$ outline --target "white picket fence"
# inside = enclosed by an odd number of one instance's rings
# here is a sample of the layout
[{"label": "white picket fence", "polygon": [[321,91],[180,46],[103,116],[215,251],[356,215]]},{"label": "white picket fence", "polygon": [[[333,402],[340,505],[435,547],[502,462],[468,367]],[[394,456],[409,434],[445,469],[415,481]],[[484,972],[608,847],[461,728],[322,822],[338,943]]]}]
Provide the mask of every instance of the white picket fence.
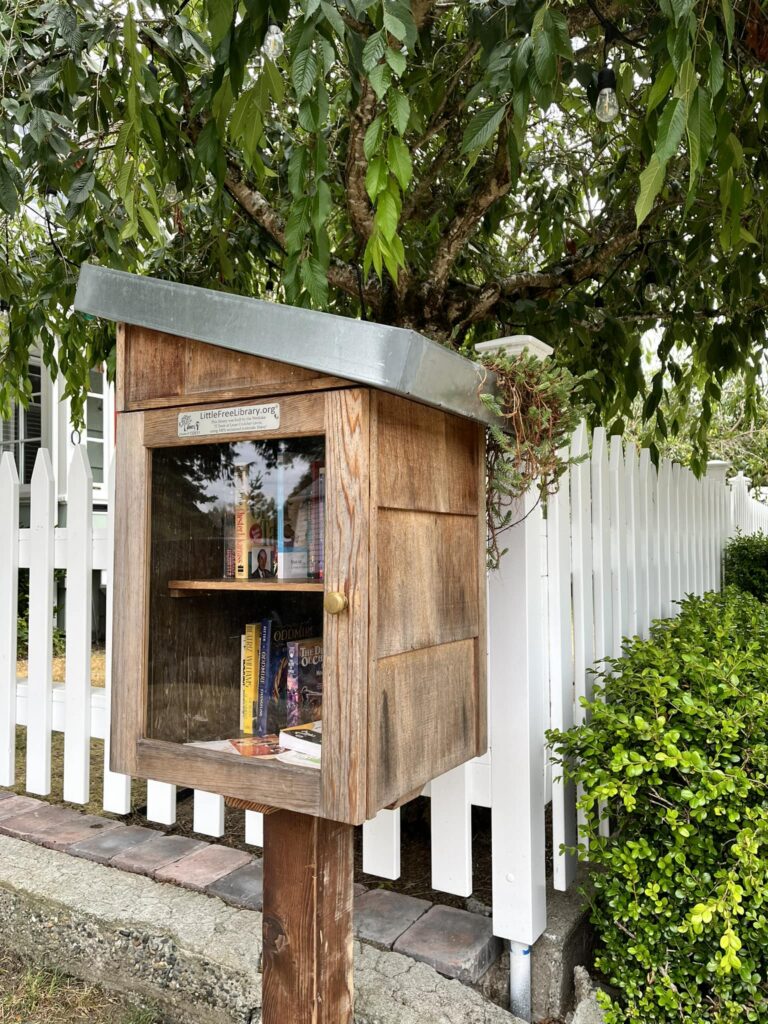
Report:
[{"label": "white picket fence", "polygon": [[[546,925],[545,807],[551,800],[555,888],[566,889],[574,878],[574,858],[559,853],[560,845],[574,843],[577,828],[574,791],[551,778],[543,734],[548,726],[567,728],[582,717],[579,698],[590,694],[591,666],[620,653],[622,636],[646,635],[652,619],[674,615],[676,599],[721,587],[721,548],[732,532],[768,531],[768,507],[750,497],[747,480],[740,475],[725,483],[726,463],[711,463],[708,477],[697,481],[688,470],[664,461],[657,472],[648,454],[596,430],[590,439],[583,424],[573,437],[572,452],[588,457],[567,474],[546,508],[531,495],[521,502],[519,523],[505,535],[508,552],[499,571],[489,576],[489,753],[431,782],[432,887],[466,897],[472,893],[472,806],[491,807],[494,933],[522,944],[534,942]],[[47,450],[39,452],[31,484],[30,527],[19,529],[19,482],[11,455],[0,459],[0,787],[15,785],[15,726],[26,726],[26,792],[47,796],[51,789],[51,731],[64,732],[64,799],[81,804],[89,800],[90,738],[105,739],[104,810],[124,815],[130,808],[130,779],[108,771],[111,611],[109,576],[112,531],[92,529],[92,485],[85,447],[75,448],[69,471],[66,527],[58,527],[51,461]],[[363,828],[364,870],[384,878],[400,875],[400,811],[383,811]],[[107,583],[107,675],[105,688],[90,687],[92,583],[95,569]],[[67,570],[66,683],[52,684],[53,570]],[[29,568],[30,605],[28,682],[16,680],[18,568]],[[223,798],[196,790],[194,797],[194,829],[207,836],[221,836],[225,827]],[[170,826],[176,817],[176,787],[150,781],[147,791],[147,819]],[[262,845],[261,815],[246,811],[246,842]]]}]

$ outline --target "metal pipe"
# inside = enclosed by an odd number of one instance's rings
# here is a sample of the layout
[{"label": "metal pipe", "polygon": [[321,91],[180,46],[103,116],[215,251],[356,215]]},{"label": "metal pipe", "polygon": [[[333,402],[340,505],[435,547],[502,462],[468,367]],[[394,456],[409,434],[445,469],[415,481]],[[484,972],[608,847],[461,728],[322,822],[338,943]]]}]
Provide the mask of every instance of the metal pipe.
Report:
[{"label": "metal pipe", "polygon": [[509,982],[510,1010],[517,1017],[526,1022],[531,1022],[531,947],[525,943],[521,943],[510,940],[510,978]]}]

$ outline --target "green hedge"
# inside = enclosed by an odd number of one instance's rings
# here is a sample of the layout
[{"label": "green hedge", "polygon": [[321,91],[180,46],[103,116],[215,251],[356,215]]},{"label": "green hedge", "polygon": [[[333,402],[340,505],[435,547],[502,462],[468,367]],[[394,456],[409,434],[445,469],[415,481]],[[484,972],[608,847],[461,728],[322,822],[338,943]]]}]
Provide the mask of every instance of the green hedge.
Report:
[{"label": "green hedge", "polygon": [[733,586],[742,591],[752,594],[762,601],[768,600],[768,538],[762,531],[750,536],[737,535],[728,542],[725,549],[724,564],[724,581],[727,586]]},{"label": "green hedge", "polygon": [[[732,592],[685,600],[678,618],[654,624],[649,641],[628,640],[623,657],[611,663],[612,676],[600,678],[585,726],[549,736],[565,775],[583,787],[579,802],[586,818],[581,840],[588,839],[594,889],[593,918],[599,938],[596,966],[622,994],[615,1001],[604,997],[607,1024],[731,1024],[768,1021],[768,607],[746,593]],[[600,809],[608,804],[613,835],[606,839],[599,835]]]}]

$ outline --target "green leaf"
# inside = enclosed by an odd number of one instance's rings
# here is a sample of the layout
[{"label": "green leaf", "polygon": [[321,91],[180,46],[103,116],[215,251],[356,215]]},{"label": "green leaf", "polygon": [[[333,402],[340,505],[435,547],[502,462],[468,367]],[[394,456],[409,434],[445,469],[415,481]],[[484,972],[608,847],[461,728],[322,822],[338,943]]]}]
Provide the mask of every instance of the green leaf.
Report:
[{"label": "green leaf", "polygon": [[328,219],[332,206],[332,199],[329,183],[323,179],[320,179],[317,184],[317,190],[314,199],[312,213],[312,225],[316,231],[323,227]]},{"label": "green leaf", "polygon": [[334,5],[325,0],[321,0],[320,6],[326,20],[330,23],[337,35],[343,37],[345,32],[345,27],[344,22],[340,14]]},{"label": "green leaf", "polygon": [[675,71],[674,66],[667,62],[653,83],[649,91],[647,106],[647,113],[650,114],[665,98],[675,79]]},{"label": "green leaf", "polygon": [[294,202],[290,210],[286,224],[285,233],[286,245],[290,253],[300,250],[302,246],[310,225],[310,206],[311,200],[305,196]]},{"label": "green leaf", "polygon": [[402,93],[395,90],[391,90],[388,95],[387,102],[390,118],[395,129],[401,136],[405,134],[409,123],[411,109],[409,99]]},{"label": "green leaf", "polygon": [[317,59],[312,49],[305,49],[298,54],[293,63],[291,75],[296,95],[299,100],[308,95],[314,85],[317,74]]},{"label": "green leaf", "polygon": [[85,171],[76,176],[71,185],[67,194],[67,198],[69,202],[75,205],[79,205],[86,201],[94,188],[96,179],[93,171]]},{"label": "green leaf", "polygon": [[507,103],[484,108],[478,112],[471,120],[464,133],[461,152],[466,153],[481,149],[494,138],[504,118],[507,108]]},{"label": "green leaf", "polygon": [[403,75],[407,67],[407,60],[402,51],[387,47],[385,56],[388,64],[391,68],[393,72],[398,78]]},{"label": "green leaf", "polygon": [[388,141],[387,153],[390,167],[404,193],[407,189],[412,177],[412,160],[408,148],[401,138],[392,135]]},{"label": "green leaf", "polygon": [[710,91],[713,97],[717,96],[723,86],[725,78],[723,56],[720,48],[716,41],[713,41],[711,49],[708,84]]},{"label": "green leaf", "polygon": [[328,290],[327,272],[315,256],[310,256],[302,260],[300,268],[300,275],[302,283],[316,306],[323,307],[327,304]]},{"label": "green leaf", "polygon": [[165,245],[165,240],[157,222],[149,210],[143,207],[139,207],[137,212],[148,233],[158,241],[161,245]]},{"label": "green leaf", "polygon": [[731,0],[721,0],[723,23],[725,28],[729,53],[732,48],[735,26],[734,14]]},{"label": "green leaf", "polygon": [[378,99],[382,100],[386,94],[391,83],[391,78],[392,74],[391,69],[387,64],[377,64],[371,71],[369,75],[369,81],[375,92]]},{"label": "green leaf", "polygon": [[700,86],[696,91],[688,114],[687,125],[689,152],[690,187],[692,187],[698,174],[704,170],[713,145],[716,129],[715,119],[711,109],[711,102],[708,92]]},{"label": "green leaf", "polygon": [[665,165],[660,162],[656,154],[654,154],[648,165],[639,176],[640,191],[635,206],[636,222],[638,227],[643,223],[651,211],[655,199],[661,190],[665,176]]},{"label": "green leaf", "polygon": [[362,60],[364,70],[369,73],[377,65],[384,55],[387,46],[385,33],[380,30],[369,37],[363,49]]},{"label": "green leaf", "polygon": [[568,60],[573,60],[573,53],[567,19],[564,14],[560,11],[550,8],[549,13],[552,28],[551,35],[554,41],[557,54]]},{"label": "green leaf", "polygon": [[384,29],[400,42],[405,42],[407,35],[407,29],[405,24],[395,14],[392,6],[387,0],[383,0],[383,19]]},{"label": "green leaf", "polygon": [[208,0],[208,27],[211,38],[211,48],[215,50],[231,30],[234,17],[234,5],[233,0]]},{"label": "green leaf", "polygon": [[19,196],[13,179],[6,166],[4,161],[0,158],[0,207],[7,215],[12,216],[17,212],[19,201]]},{"label": "green leaf", "polygon": [[655,151],[655,155],[662,165],[666,165],[667,161],[676,153],[682,138],[686,125],[687,112],[685,103],[680,98],[673,98],[666,104],[659,121]]},{"label": "green leaf", "polygon": [[533,36],[534,65],[539,79],[543,86],[549,85],[555,80],[557,72],[557,62],[554,37],[546,30],[542,30]]},{"label": "green leaf", "polygon": [[681,98],[686,107],[689,107],[698,83],[698,76],[690,57],[683,62],[679,71],[674,93],[675,96]]},{"label": "green leaf", "polygon": [[376,197],[387,188],[389,173],[386,161],[382,156],[375,156],[368,165],[365,180],[366,190],[372,203],[375,203]]},{"label": "green leaf", "polygon": [[367,129],[364,138],[363,146],[366,159],[370,160],[375,153],[379,150],[384,136],[384,124],[383,119],[380,114],[374,120]]},{"label": "green leaf", "polygon": [[375,213],[375,224],[385,239],[391,239],[396,232],[399,218],[399,211],[397,201],[391,191],[387,190],[382,193],[379,197]]},{"label": "green leaf", "polygon": [[210,170],[214,170],[216,166],[218,157],[220,150],[220,144],[215,121],[210,118],[200,133],[198,137],[195,149],[198,157],[203,165]]}]

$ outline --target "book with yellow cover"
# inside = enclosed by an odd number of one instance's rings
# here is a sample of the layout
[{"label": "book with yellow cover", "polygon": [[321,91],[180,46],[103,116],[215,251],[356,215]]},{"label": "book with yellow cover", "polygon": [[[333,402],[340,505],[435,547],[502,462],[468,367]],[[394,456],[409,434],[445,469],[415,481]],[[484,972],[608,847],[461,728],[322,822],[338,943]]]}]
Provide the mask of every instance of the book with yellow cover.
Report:
[{"label": "book with yellow cover", "polygon": [[252,519],[248,495],[249,468],[247,464],[237,464],[235,468],[235,484],[236,490],[234,516],[235,522],[235,579],[248,579],[250,575],[250,565],[251,533]]},{"label": "book with yellow cover", "polygon": [[247,735],[253,735],[258,688],[259,662],[259,624],[246,624],[243,642],[240,727],[240,731]]}]

